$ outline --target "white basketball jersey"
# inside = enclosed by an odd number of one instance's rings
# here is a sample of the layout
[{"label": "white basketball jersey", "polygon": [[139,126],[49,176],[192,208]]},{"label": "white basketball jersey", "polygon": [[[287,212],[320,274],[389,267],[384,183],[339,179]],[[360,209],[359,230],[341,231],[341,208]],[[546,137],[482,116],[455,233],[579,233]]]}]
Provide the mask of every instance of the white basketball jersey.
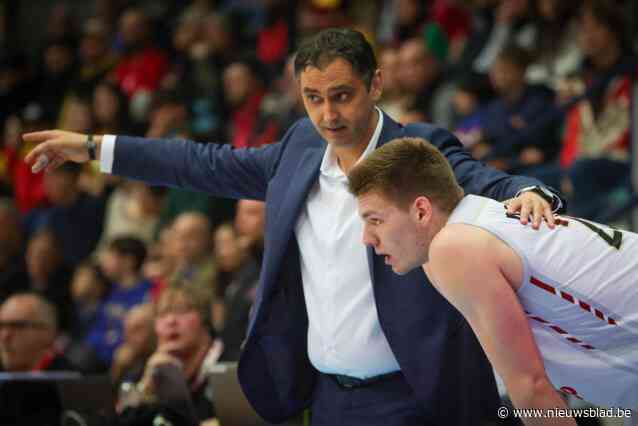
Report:
[{"label": "white basketball jersey", "polygon": [[555,387],[598,405],[638,409],[638,234],[617,230],[590,221],[564,216],[558,218],[560,222],[553,231],[543,224],[539,230],[520,224],[518,218],[508,217],[503,204],[486,198],[470,195],[465,197],[453,212],[448,223],[462,223],[477,226],[491,233],[503,241],[521,257],[524,270],[524,282],[517,293],[542,356],[548,376]]}]

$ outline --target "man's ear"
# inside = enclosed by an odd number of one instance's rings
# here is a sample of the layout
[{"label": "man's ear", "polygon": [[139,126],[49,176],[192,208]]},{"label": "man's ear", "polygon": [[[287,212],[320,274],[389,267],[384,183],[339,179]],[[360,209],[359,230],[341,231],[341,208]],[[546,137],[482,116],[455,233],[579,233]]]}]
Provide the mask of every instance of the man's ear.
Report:
[{"label": "man's ear", "polygon": [[432,213],[432,205],[429,199],[425,196],[418,196],[414,201],[412,206],[414,210],[414,216],[416,220],[419,224],[427,225],[431,219]]},{"label": "man's ear", "polygon": [[383,89],[383,77],[381,69],[377,69],[374,73],[371,80],[370,87],[370,94],[373,100],[377,102],[381,97]]}]

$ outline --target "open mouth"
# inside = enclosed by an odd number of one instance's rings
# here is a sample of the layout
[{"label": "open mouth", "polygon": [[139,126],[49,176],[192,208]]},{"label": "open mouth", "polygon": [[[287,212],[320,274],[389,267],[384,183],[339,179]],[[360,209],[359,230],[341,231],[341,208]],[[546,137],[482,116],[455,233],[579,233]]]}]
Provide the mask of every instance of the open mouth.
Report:
[{"label": "open mouth", "polygon": [[340,127],[324,128],[327,132],[332,133],[338,133],[346,129],[346,127],[344,126],[338,126]]}]

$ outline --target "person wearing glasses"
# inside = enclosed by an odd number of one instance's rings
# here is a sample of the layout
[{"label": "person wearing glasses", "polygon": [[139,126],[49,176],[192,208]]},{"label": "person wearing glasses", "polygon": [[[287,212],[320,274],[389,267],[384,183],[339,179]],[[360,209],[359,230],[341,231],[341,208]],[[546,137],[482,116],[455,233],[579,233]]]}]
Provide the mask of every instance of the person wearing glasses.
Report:
[{"label": "person wearing glasses", "polygon": [[12,296],[3,303],[0,308],[0,359],[2,370],[9,372],[57,371],[74,370],[72,364],[61,354],[54,349],[54,342],[58,335],[58,322],[56,309],[51,303],[35,293],[20,293]]}]

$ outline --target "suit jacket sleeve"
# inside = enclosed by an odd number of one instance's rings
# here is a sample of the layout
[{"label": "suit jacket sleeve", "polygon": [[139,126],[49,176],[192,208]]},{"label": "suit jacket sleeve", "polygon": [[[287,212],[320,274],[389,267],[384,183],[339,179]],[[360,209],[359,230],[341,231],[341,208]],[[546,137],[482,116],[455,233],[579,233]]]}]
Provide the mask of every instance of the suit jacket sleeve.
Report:
[{"label": "suit jacket sleeve", "polygon": [[176,187],[203,192],[216,196],[229,198],[265,200],[268,181],[273,176],[282,153],[297,125],[293,125],[280,142],[258,148],[236,149],[229,145],[212,143],[202,144],[184,140],[151,139],[122,136],[117,137],[114,150],[113,174],[143,181],[150,184]]},{"label": "suit jacket sleeve", "polygon": [[539,180],[525,176],[513,176],[495,169],[473,158],[453,134],[444,129],[421,124],[416,124],[405,127],[414,137],[422,137],[424,133],[428,135],[426,139],[434,145],[445,155],[452,167],[457,180],[467,194],[481,195],[500,201],[514,197],[520,189],[536,185],[545,186]]}]

